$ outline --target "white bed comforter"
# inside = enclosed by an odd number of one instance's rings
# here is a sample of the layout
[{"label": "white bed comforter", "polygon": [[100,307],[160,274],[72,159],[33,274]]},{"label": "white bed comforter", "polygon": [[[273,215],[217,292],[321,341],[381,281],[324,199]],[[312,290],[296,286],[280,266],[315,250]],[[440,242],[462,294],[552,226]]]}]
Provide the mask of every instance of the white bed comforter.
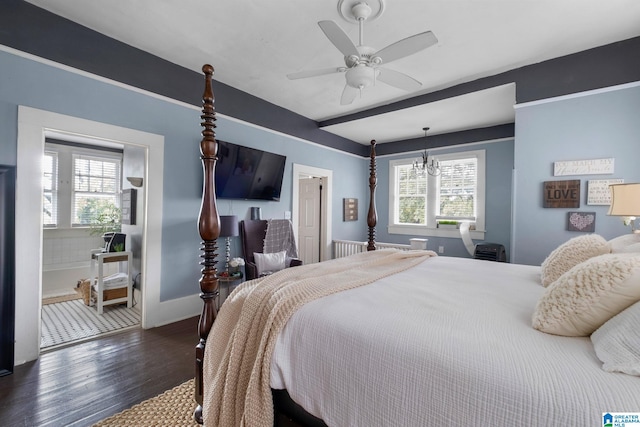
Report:
[{"label": "white bed comforter", "polygon": [[417,267],[366,286],[332,295],[307,304],[292,316],[278,339],[271,363],[271,388],[286,388],[293,399],[310,413],[322,419],[330,426],[545,426],[602,426],[602,412],[640,412],[640,377],[603,372],[589,338],[571,338],[548,335],[533,329],[530,321],[537,301],[543,292],[537,267],[437,256],[427,260]]}]

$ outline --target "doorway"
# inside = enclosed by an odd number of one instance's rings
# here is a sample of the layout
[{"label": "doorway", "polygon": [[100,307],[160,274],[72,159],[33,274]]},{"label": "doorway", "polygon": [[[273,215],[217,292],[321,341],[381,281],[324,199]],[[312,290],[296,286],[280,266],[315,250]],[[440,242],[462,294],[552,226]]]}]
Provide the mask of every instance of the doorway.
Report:
[{"label": "doorway", "polygon": [[331,236],[332,224],[330,212],[332,212],[332,171],[305,165],[293,164],[292,222],[301,258],[305,264],[327,260],[331,259]]},{"label": "doorway", "polygon": [[[131,212],[144,212],[144,187],[141,181],[135,188],[131,177],[142,177],[146,169],[144,149],[120,142],[97,140],[92,136],[70,136],[63,133],[45,131],[45,164],[42,257],[42,270],[41,351],[47,351],[140,325],[141,293],[139,285],[129,292],[126,283],[134,283],[134,278],[138,278],[141,270],[141,246],[144,218]],[[120,235],[119,257],[108,256],[101,271],[107,288],[104,292],[105,299],[114,302],[97,311],[97,294],[93,287],[98,269],[90,266],[97,264],[97,255],[105,246],[104,233]],[[128,205],[126,211],[124,204],[126,194]],[[121,258],[126,260],[121,262],[110,261]]]},{"label": "doorway", "polygon": [[162,210],[164,143],[163,136],[23,106],[18,106],[17,179],[16,187],[20,189],[21,197],[16,199],[16,234],[22,237],[16,240],[15,249],[17,260],[15,274],[16,283],[24,284],[16,288],[15,299],[16,312],[15,323],[21,325],[21,333],[15,336],[15,364],[18,365],[38,358],[40,350],[41,322],[42,262],[42,233],[41,218],[43,193],[40,181],[32,178],[41,174],[39,159],[44,155],[44,134],[53,130],[70,135],[90,135],[102,140],[127,144],[141,148],[148,169],[144,171],[145,207],[139,215],[144,218],[140,256],[141,264],[140,288],[144,290],[140,298],[142,305],[142,328],[160,323],[155,313],[162,313],[159,288],[162,232]]},{"label": "doorway", "polygon": [[321,243],[322,205],[323,178],[319,177],[299,177],[299,200],[298,204],[299,220],[298,228],[299,250],[299,256],[304,265],[320,262]]}]

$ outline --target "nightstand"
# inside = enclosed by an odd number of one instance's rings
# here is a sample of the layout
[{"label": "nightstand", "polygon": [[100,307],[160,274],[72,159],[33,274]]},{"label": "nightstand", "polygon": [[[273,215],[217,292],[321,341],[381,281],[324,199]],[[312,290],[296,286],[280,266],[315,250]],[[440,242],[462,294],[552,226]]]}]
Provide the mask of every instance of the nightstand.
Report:
[{"label": "nightstand", "polygon": [[241,272],[240,275],[218,277],[219,283],[219,294],[218,298],[217,309],[219,309],[229,295],[233,290],[238,285],[244,281],[244,277]]}]

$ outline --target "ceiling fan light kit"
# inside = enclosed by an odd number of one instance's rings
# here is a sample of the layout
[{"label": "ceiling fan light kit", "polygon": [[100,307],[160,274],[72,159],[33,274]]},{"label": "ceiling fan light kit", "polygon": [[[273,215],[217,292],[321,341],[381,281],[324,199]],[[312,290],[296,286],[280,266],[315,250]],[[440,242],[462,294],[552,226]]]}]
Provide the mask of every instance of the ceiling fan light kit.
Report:
[{"label": "ceiling fan light kit", "polygon": [[361,90],[374,84],[376,71],[374,68],[363,65],[358,65],[354,67],[347,70],[346,75],[346,83],[350,86]]},{"label": "ceiling fan light kit", "polygon": [[384,0],[358,1],[339,0],[338,7],[339,14],[348,21],[359,23],[359,44],[356,46],[346,33],[335,22],[327,20],[319,21],[318,24],[329,40],[344,56],[345,67],[335,67],[316,70],[309,70],[288,74],[287,77],[292,80],[345,72],[345,85],[341,99],[341,105],[351,104],[359,91],[374,85],[377,80],[396,88],[407,91],[414,90],[422,86],[421,82],[401,72],[379,67],[382,65],[412,55],[437,43],[437,39],[431,30],[408,37],[379,50],[369,46],[364,45],[364,22],[376,19],[381,15],[384,9]]}]

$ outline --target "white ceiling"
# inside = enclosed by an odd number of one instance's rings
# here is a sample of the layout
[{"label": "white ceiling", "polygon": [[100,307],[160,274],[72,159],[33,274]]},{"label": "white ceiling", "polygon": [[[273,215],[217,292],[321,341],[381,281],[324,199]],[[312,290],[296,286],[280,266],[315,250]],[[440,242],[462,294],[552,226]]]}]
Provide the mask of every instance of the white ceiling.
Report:
[{"label": "white ceiling", "polygon": [[[216,80],[317,121],[338,117],[437,90],[497,73],[640,35],[640,0],[385,0],[383,14],[364,26],[364,43],[378,50],[401,39],[429,30],[438,37],[438,45],[394,62],[386,67],[408,74],[423,83],[419,91],[408,93],[381,83],[367,89],[349,106],[339,105],[345,78],[343,73],[291,81],[285,76],[296,71],[343,66],[343,56],[328,40],[317,24],[321,20],[334,20],[357,45],[358,26],[340,17],[337,0],[163,0],[27,0],[33,4],[179,65],[200,72],[203,63],[214,64]],[[422,127],[431,126],[430,135],[512,122],[515,91],[512,84],[396,112],[322,128],[366,145],[372,137],[381,143],[424,136]],[[358,0],[342,0],[352,4]]]}]

